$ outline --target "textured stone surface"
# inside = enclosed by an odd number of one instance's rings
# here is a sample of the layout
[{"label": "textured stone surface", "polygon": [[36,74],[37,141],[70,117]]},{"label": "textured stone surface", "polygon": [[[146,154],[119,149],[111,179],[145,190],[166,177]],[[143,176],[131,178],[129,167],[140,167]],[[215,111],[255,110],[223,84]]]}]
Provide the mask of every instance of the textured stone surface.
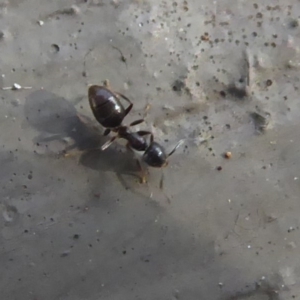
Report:
[{"label": "textured stone surface", "polygon": [[[1,87],[10,87],[15,84],[33,89],[1,90],[0,211],[0,227],[1,299],[48,300],[147,299],[234,299],[300,299],[299,288],[299,191],[300,172],[299,163],[299,78],[300,56],[299,1],[207,1],[80,1],[13,0],[0,2]],[[98,147],[107,140],[101,134],[103,130],[93,119],[87,100],[87,85],[101,83],[107,78],[113,89],[127,95],[135,104],[126,124],[142,115],[145,107],[149,105],[146,122],[136,128],[152,129],[156,140],[171,150],[180,139],[186,142],[170,159],[169,167],[164,170],[164,191],[159,190],[160,170],[149,170],[148,185],[140,185],[136,176],[137,169],[133,158],[121,143],[116,143],[104,152],[98,150],[75,152]],[[74,151],[74,156],[63,157],[62,150]],[[229,160],[223,157],[228,150],[233,155]]]}]

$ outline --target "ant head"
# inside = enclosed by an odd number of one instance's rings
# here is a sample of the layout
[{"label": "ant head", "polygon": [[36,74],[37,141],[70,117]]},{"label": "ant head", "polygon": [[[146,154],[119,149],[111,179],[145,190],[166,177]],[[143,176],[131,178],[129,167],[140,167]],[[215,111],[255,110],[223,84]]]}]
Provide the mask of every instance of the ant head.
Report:
[{"label": "ant head", "polygon": [[152,142],[146,150],[143,155],[143,159],[145,163],[152,167],[156,167],[159,168],[167,166],[168,162],[167,161],[167,156],[164,149],[161,145],[156,142]]}]

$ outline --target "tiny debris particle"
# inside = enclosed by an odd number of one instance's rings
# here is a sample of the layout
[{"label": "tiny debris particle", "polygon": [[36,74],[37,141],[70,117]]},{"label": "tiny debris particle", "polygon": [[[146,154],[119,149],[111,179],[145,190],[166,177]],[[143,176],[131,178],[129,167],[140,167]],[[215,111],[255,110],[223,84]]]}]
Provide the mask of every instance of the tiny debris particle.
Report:
[{"label": "tiny debris particle", "polygon": [[220,167],[219,165],[217,168],[218,171],[221,171],[222,169],[221,165]]},{"label": "tiny debris particle", "polygon": [[38,20],[37,23],[41,26],[45,25],[44,24],[44,21],[40,20]]},{"label": "tiny debris particle", "polygon": [[79,239],[80,235],[79,237],[79,234],[74,234],[73,237],[73,239]]},{"label": "tiny debris particle", "polygon": [[70,250],[64,250],[66,251],[62,252],[60,256],[63,257],[65,257],[69,255],[70,254]]},{"label": "tiny debris particle", "polygon": [[69,8],[63,9],[56,12],[55,14],[71,15],[78,15],[80,12],[80,8],[78,6],[74,5],[73,5]]},{"label": "tiny debris particle", "polygon": [[226,159],[230,159],[232,157],[232,153],[228,151],[229,152],[225,152],[224,155],[224,156]]},{"label": "tiny debris particle", "polygon": [[201,38],[202,41],[209,41],[209,36],[207,35],[202,35]]}]

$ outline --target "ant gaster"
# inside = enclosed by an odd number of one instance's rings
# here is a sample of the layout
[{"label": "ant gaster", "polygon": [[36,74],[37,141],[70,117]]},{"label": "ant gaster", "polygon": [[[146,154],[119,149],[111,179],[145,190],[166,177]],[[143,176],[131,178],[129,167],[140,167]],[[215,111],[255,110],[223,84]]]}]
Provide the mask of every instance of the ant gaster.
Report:
[{"label": "ant gaster", "polygon": [[[90,106],[94,116],[101,125],[106,128],[104,135],[108,135],[112,131],[118,132],[118,128],[121,126],[124,119],[132,109],[133,104],[127,97],[122,94],[111,91],[108,87],[108,83],[106,83],[105,86],[101,86],[95,85],[90,86],[88,90],[88,97]],[[130,105],[125,109],[120,100],[120,97],[127,101]],[[131,123],[129,126],[133,126],[141,123],[144,121],[142,118]]]}]

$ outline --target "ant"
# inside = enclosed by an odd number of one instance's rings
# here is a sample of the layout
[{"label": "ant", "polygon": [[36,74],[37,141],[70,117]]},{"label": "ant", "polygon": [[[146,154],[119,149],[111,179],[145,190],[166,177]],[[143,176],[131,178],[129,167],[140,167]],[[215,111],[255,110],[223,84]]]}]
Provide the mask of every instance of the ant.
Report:
[{"label": "ant", "polygon": [[[124,95],[116,92],[111,91],[108,87],[108,82],[106,81],[103,86],[93,85],[89,87],[88,92],[89,103],[95,118],[105,129],[104,135],[108,135],[112,131],[118,134],[113,137],[101,147],[101,150],[106,150],[118,137],[127,140],[127,148],[133,151],[144,152],[141,159],[149,166],[157,168],[162,168],[167,166],[168,164],[167,158],[172,155],[181,144],[181,140],[168,155],[166,154],[165,149],[158,143],[154,141],[153,134],[149,131],[140,131],[134,132],[130,131],[129,127],[142,123],[145,119],[140,119],[133,122],[127,126],[121,125],[125,117],[126,117],[133,107],[133,103]],[[130,105],[125,109],[120,101],[120,97],[127,101]],[[145,183],[146,181],[144,173],[140,163],[140,161],[137,161],[142,172],[142,182]],[[150,135],[150,143],[148,143],[145,136]]]}]

